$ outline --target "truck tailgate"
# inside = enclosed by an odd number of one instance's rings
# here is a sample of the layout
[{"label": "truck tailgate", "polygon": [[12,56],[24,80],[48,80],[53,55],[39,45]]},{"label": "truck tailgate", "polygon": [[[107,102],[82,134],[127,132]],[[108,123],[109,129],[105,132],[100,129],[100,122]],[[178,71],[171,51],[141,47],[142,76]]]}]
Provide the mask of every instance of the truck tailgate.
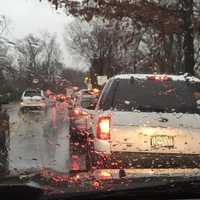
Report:
[{"label": "truck tailgate", "polygon": [[111,142],[111,152],[136,152],[159,153],[170,153],[193,154],[200,154],[200,115],[165,113],[156,113],[122,112],[113,112],[112,115]]}]

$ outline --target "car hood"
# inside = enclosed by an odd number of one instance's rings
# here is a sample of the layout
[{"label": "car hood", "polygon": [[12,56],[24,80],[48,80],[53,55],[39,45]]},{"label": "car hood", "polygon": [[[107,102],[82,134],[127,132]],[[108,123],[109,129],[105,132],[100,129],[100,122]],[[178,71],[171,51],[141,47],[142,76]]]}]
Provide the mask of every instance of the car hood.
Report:
[{"label": "car hood", "polygon": [[168,189],[170,189],[171,195],[183,194],[192,194],[197,192],[200,197],[199,189],[200,183],[200,177],[195,175],[190,176],[186,176],[183,174],[176,176],[162,176],[161,173],[159,177],[147,176],[138,177],[136,176],[130,177],[116,178],[107,176],[108,172],[100,173],[103,178],[90,173],[85,175],[84,173],[80,173],[71,175],[62,174],[51,171],[36,174],[16,176],[15,178],[11,177],[6,179],[8,180],[4,183],[0,182],[0,188],[1,194],[5,194],[6,196],[10,194],[17,193],[14,195],[25,195],[30,198],[35,192],[36,196],[44,195],[47,197],[57,197],[61,195],[65,195],[62,197],[75,197],[72,199],[79,199],[83,197],[83,199],[87,199],[92,195],[99,197],[99,195],[112,195],[112,197],[120,195],[112,192],[123,192],[122,199],[124,195],[131,193],[138,194],[134,197],[138,197],[138,195],[145,195],[149,196],[153,194],[158,194],[159,199],[161,195],[168,194]]}]

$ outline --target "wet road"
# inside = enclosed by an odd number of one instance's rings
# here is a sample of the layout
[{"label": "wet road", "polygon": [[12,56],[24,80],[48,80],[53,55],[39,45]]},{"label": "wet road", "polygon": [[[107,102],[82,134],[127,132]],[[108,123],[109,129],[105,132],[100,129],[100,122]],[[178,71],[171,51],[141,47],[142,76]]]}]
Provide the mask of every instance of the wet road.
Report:
[{"label": "wet road", "polygon": [[10,139],[9,162],[9,168],[11,172],[17,172],[21,170],[30,170],[48,168],[61,172],[68,172],[70,168],[69,138],[69,122],[67,119],[65,123],[61,121],[61,118],[57,112],[57,118],[56,125],[52,126],[51,115],[52,111],[50,107],[47,113],[41,112],[30,112],[23,114],[19,112],[19,104],[13,104],[7,106],[8,113],[10,117]]}]

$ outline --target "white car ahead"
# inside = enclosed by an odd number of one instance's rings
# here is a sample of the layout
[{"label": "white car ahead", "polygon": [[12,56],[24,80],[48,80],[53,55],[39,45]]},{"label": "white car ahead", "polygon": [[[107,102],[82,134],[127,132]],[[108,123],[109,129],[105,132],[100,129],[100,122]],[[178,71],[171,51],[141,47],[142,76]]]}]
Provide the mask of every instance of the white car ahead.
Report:
[{"label": "white car ahead", "polygon": [[27,89],[29,90],[25,90],[22,95],[21,100],[20,108],[22,112],[26,110],[42,110],[46,111],[47,107],[47,101],[44,95],[43,90],[31,89]]},{"label": "white car ahead", "polygon": [[119,75],[112,78],[107,82],[103,90],[97,105],[96,112],[93,117],[92,134],[91,132],[92,142],[87,153],[87,168],[105,168],[150,167],[163,168],[172,166],[175,167],[185,167],[191,166],[200,167],[200,80],[194,77],[162,75],[146,74],[129,74],[127,75]]}]

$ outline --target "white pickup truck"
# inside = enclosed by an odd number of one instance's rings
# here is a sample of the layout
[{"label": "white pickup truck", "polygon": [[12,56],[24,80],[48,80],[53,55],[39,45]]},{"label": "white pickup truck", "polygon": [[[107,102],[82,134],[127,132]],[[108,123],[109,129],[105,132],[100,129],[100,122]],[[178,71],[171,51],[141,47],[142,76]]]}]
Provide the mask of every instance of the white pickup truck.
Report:
[{"label": "white pickup truck", "polygon": [[92,142],[87,154],[87,165],[88,169],[93,168],[101,168],[152,167],[180,167],[191,166],[200,167],[200,80],[194,77],[184,76],[161,75],[147,74],[129,74],[125,75],[119,75],[108,80],[99,99],[92,122]]}]

